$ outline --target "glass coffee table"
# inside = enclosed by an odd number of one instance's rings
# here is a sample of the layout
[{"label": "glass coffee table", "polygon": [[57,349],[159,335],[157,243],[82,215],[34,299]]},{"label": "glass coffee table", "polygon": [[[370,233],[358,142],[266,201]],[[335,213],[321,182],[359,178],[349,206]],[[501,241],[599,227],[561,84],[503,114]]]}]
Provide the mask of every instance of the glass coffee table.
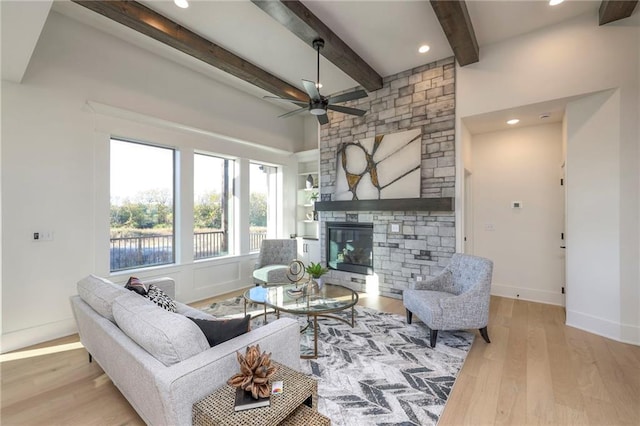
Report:
[{"label": "glass coffee table", "polygon": [[[310,326],[313,330],[313,354],[309,355],[303,354],[300,358],[318,358],[318,317],[326,317],[341,321],[353,327],[355,326],[355,306],[359,299],[357,292],[343,286],[331,284],[324,284],[320,289],[308,290],[300,294],[292,293],[293,290],[304,288],[304,285],[286,284],[282,285],[272,285],[264,288],[264,301],[265,307],[273,308],[279,318],[280,311],[298,315],[306,315],[308,319],[308,325],[303,330]],[[351,321],[332,314],[351,308]]]}]

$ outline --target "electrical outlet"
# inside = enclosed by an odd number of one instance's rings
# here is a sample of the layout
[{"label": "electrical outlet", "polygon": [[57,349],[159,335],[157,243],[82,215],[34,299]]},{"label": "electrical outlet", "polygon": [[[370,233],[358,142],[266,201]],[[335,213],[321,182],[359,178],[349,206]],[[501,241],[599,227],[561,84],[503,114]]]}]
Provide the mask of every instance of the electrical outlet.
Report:
[{"label": "electrical outlet", "polygon": [[32,240],[35,242],[47,241],[51,241],[54,239],[54,235],[53,231],[36,231],[38,232],[33,232],[32,236]]},{"label": "electrical outlet", "polygon": [[492,223],[486,223],[484,226],[485,231],[487,231],[491,232],[495,231],[495,225]]}]

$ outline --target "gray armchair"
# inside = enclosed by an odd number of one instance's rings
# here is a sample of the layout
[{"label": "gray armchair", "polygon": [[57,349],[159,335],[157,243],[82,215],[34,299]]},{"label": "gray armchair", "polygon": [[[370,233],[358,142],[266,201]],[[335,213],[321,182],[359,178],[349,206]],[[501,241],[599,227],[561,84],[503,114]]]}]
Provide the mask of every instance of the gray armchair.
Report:
[{"label": "gray armchair", "polygon": [[477,328],[486,342],[490,343],[487,328],[488,321],[493,262],[484,258],[461,254],[454,254],[448,266],[443,270],[441,274],[432,279],[428,279],[416,280],[410,283],[410,288],[403,292],[403,302],[406,309],[407,323],[411,324],[413,313],[430,328],[430,346],[435,348],[438,330],[453,330]]},{"label": "gray armchair", "polygon": [[294,239],[266,239],[262,241],[259,256],[255,265],[253,275],[255,283],[265,285],[269,283],[278,283],[289,282],[286,275],[290,263],[297,258],[297,241]]}]

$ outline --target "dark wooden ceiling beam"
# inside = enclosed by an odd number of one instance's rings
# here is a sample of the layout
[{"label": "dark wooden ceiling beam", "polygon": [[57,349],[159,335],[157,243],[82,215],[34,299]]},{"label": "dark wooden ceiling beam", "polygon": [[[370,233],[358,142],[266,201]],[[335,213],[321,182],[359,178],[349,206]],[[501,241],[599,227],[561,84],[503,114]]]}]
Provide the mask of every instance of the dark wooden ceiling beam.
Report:
[{"label": "dark wooden ceiling beam", "polygon": [[74,2],[117,22],[211,65],[280,97],[291,98],[306,102],[309,98],[306,93],[225,49],[185,28],[173,21],[135,1],[121,1],[71,0]]},{"label": "dark wooden ceiling beam", "polygon": [[252,2],[301,39],[311,46],[314,39],[322,38],[325,44],[320,53],[331,62],[357,82],[368,91],[373,91],[382,88],[382,77],[327,26],[299,1],[252,0]]},{"label": "dark wooden ceiling beam", "polygon": [[599,25],[604,25],[611,22],[626,18],[632,15],[633,12],[638,3],[638,0],[602,0],[599,10]]},{"label": "dark wooden ceiling beam", "polygon": [[456,59],[461,66],[471,64],[479,61],[479,48],[471,20],[464,0],[430,0],[431,5],[436,15],[454,53]]}]

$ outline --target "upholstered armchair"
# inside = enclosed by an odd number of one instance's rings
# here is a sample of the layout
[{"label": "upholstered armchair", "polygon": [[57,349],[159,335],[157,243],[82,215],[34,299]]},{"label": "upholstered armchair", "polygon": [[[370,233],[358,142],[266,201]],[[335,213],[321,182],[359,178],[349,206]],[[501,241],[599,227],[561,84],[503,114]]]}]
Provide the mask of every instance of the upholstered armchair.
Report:
[{"label": "upholstered armchair", "polygon": [[411,324],[413,313],[430,329],[430,346],[435,348],[438,330],[453,330],[477,328],[486,342],[490,343],[487,328],[488,321],[493,262],[484,258],[462,254],[454,254],[448,266],[436,278],[428,279],[420,276],[410,283],[409,289],[405,290],[403,294],[403,302],[406,309],[407,323]]},{"label": "upholstered armchair", "polygon": [[255,265],[253,275],[255,283],[265,285],[269,283],[278,283],[289,282],[286,275],[290,263],[297,258],[297,241],[294,239],[266,239],[262,241],[259,256]]}]

